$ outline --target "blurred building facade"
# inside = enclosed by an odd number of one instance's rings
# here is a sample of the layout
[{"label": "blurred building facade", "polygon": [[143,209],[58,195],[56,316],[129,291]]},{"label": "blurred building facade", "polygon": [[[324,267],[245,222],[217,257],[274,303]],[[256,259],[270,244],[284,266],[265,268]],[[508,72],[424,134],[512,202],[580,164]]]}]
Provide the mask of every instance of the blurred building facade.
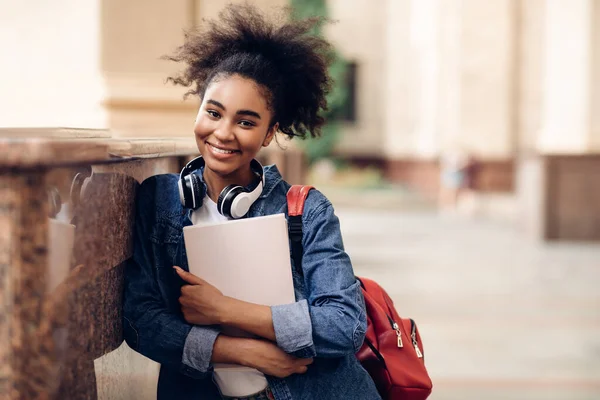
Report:
[{"label": "blurred building facade", "polygon": [[[161,56],[171,54],[183,41],[184,30],[192,28],[203,18],[212,18],[230,1],[216,0],[134,0],[123,2],[116,0],[93,0],[82,2],[71,0],[48,1],[36,0],[32,3],[2,1],[3,12],[0,16],[0,46],[13,61],[2,65],[3,89],[0,99],[0,106],[4,111],[0,119],[0,126],[68,126],[84,128],[110,128],[114,135],[160,137],[191,136],[198,105],[197,98],[181,99],[187,89],[166,84],[166,78],[176,73],[180,66],[162,60]],[[285,0],[253,0],[261,8],[285,5]]]},{"label": "blurred building facade", "polygon": [[471,154],[481,159],[487,179],[482,182],[486,189],[507,190],[512,188],[513,172],[516,156],[527,154],[588,154],[600,151],[600,132],[595,110],[598,106],[599,70],[599,2],[591,0],[567,2],[556,0],[495,0],[483,2],[475,0],[397,0],[384,2],[385,7],[375,7],[367,0],[330,0],[333,16],[340,21],[329,30],[331,38],[346,56],[357,61],[358,117],[356,123],[346,127],[344,139],[338,151],[359,158],[384,160],[391,175],[406,174],[409,169],[426,171],[435,168],[438,158],[446,152],[459,151]]},{"label": "blurred building facade", "polygon": [[[359,164],[375,164],[392,180],[407,184],[433,197],[440,187],[440,159],[449,154],[460,153],[474,156],[480,162],[476,190],[516,194],[523,207],[527,228],[539,237],[565,236],[555,232],[570,223],[569,232],[586,224],[585,232],[567,236],[600,237],[600,191],[598,183],[600,138],[600,3],[596,0],[406,0],[328,0],[331,17],[338,22],[328,27],[327,34],[343,56],[355,64],[355,119],[343,123],[343,134],[335,154]],[[37,0],[32,3],[8,2],[0,16],[0,45],[15,62],[0,66],[4,80],[0,103],[2,126],[62,126],[110,128],[114,135],[168,137],[190,135],[198,104],[197,99],[181,100],[184,89],[165,84],[165,78],[176,71],[177,66],[159,59],[182,43],[184,29],[192,27],[202,19],[216,16],[228,0],[128,0],[53,1]],[[288,4],[286,0],[253,0],[255,4],[264,9]]]}]

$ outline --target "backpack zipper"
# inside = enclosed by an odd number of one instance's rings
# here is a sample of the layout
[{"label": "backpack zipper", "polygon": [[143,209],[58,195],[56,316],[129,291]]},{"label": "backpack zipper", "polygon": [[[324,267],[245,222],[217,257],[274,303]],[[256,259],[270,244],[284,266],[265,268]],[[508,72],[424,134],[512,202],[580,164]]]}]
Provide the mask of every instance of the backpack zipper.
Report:
[{"label": "backpack zipper", "polygon": [[416,336],[416,324],[413,319],[410,319],[411,325],[411,337],[413,345],[417,354],[418,358],[423,358],[423,355],[418,345],[417,339]]},{"label": "backpack zipper", "polygon": [[400,348],[404,347],[403,346],[402,334],[397,323],[393,321],[393,320],[388,314],[388,319],[392,327],[395,331],[397,336],[397,346]]}]

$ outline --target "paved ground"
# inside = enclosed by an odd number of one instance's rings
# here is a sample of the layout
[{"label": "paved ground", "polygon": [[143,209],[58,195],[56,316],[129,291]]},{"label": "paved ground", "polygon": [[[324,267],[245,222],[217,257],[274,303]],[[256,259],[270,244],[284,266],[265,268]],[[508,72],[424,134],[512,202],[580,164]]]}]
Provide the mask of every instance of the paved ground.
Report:
[{"label": "paved ground", "polygon": [[425,345],[427,365],[435,385],[433,400],[462,399],[576,400],[583,399],[600,399],[600,244],[536,244],[529,241],[507,224],[468,220],[459,217],[443,218],[424,210],[409,212],[396,211],[358,210],[338,206],[347,250],[353,259],[356,274],[376,279],[388,290],[401,314],[417,320]]}]

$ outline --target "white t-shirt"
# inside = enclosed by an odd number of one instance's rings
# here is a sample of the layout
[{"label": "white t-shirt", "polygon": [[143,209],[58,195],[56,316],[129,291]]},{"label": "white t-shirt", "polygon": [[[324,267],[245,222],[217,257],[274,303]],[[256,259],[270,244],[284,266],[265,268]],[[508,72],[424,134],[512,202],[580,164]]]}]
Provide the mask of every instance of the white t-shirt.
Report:
[{"label": "white t-shirt", "polygon": [[[264,375],[260,371],[240,366],[234,366],[227,368],[219,368],[214,371],[214,380],[218,386],[222,395],[230,397],[246,397],[264,390],[267,386],[267,381]],[[213,224],[226,221],[229,219],[218,212],[217,205],[209,196],[205,196],[202,207],[192,213],[191,220],[194,225]]]}]

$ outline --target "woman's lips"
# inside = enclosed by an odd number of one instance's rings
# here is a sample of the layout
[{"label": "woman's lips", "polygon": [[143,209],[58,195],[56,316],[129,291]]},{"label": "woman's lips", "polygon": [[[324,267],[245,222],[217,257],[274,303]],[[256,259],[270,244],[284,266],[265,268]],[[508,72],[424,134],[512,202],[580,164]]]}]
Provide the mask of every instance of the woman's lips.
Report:
[{"label": "woman's lips", "polygon": [[207,146],[214,155],[220,157],[226,157],[234,155],[240,153],[239,150],[231,149],[226,149],[218,147],[208,142],[206,142]]}]

